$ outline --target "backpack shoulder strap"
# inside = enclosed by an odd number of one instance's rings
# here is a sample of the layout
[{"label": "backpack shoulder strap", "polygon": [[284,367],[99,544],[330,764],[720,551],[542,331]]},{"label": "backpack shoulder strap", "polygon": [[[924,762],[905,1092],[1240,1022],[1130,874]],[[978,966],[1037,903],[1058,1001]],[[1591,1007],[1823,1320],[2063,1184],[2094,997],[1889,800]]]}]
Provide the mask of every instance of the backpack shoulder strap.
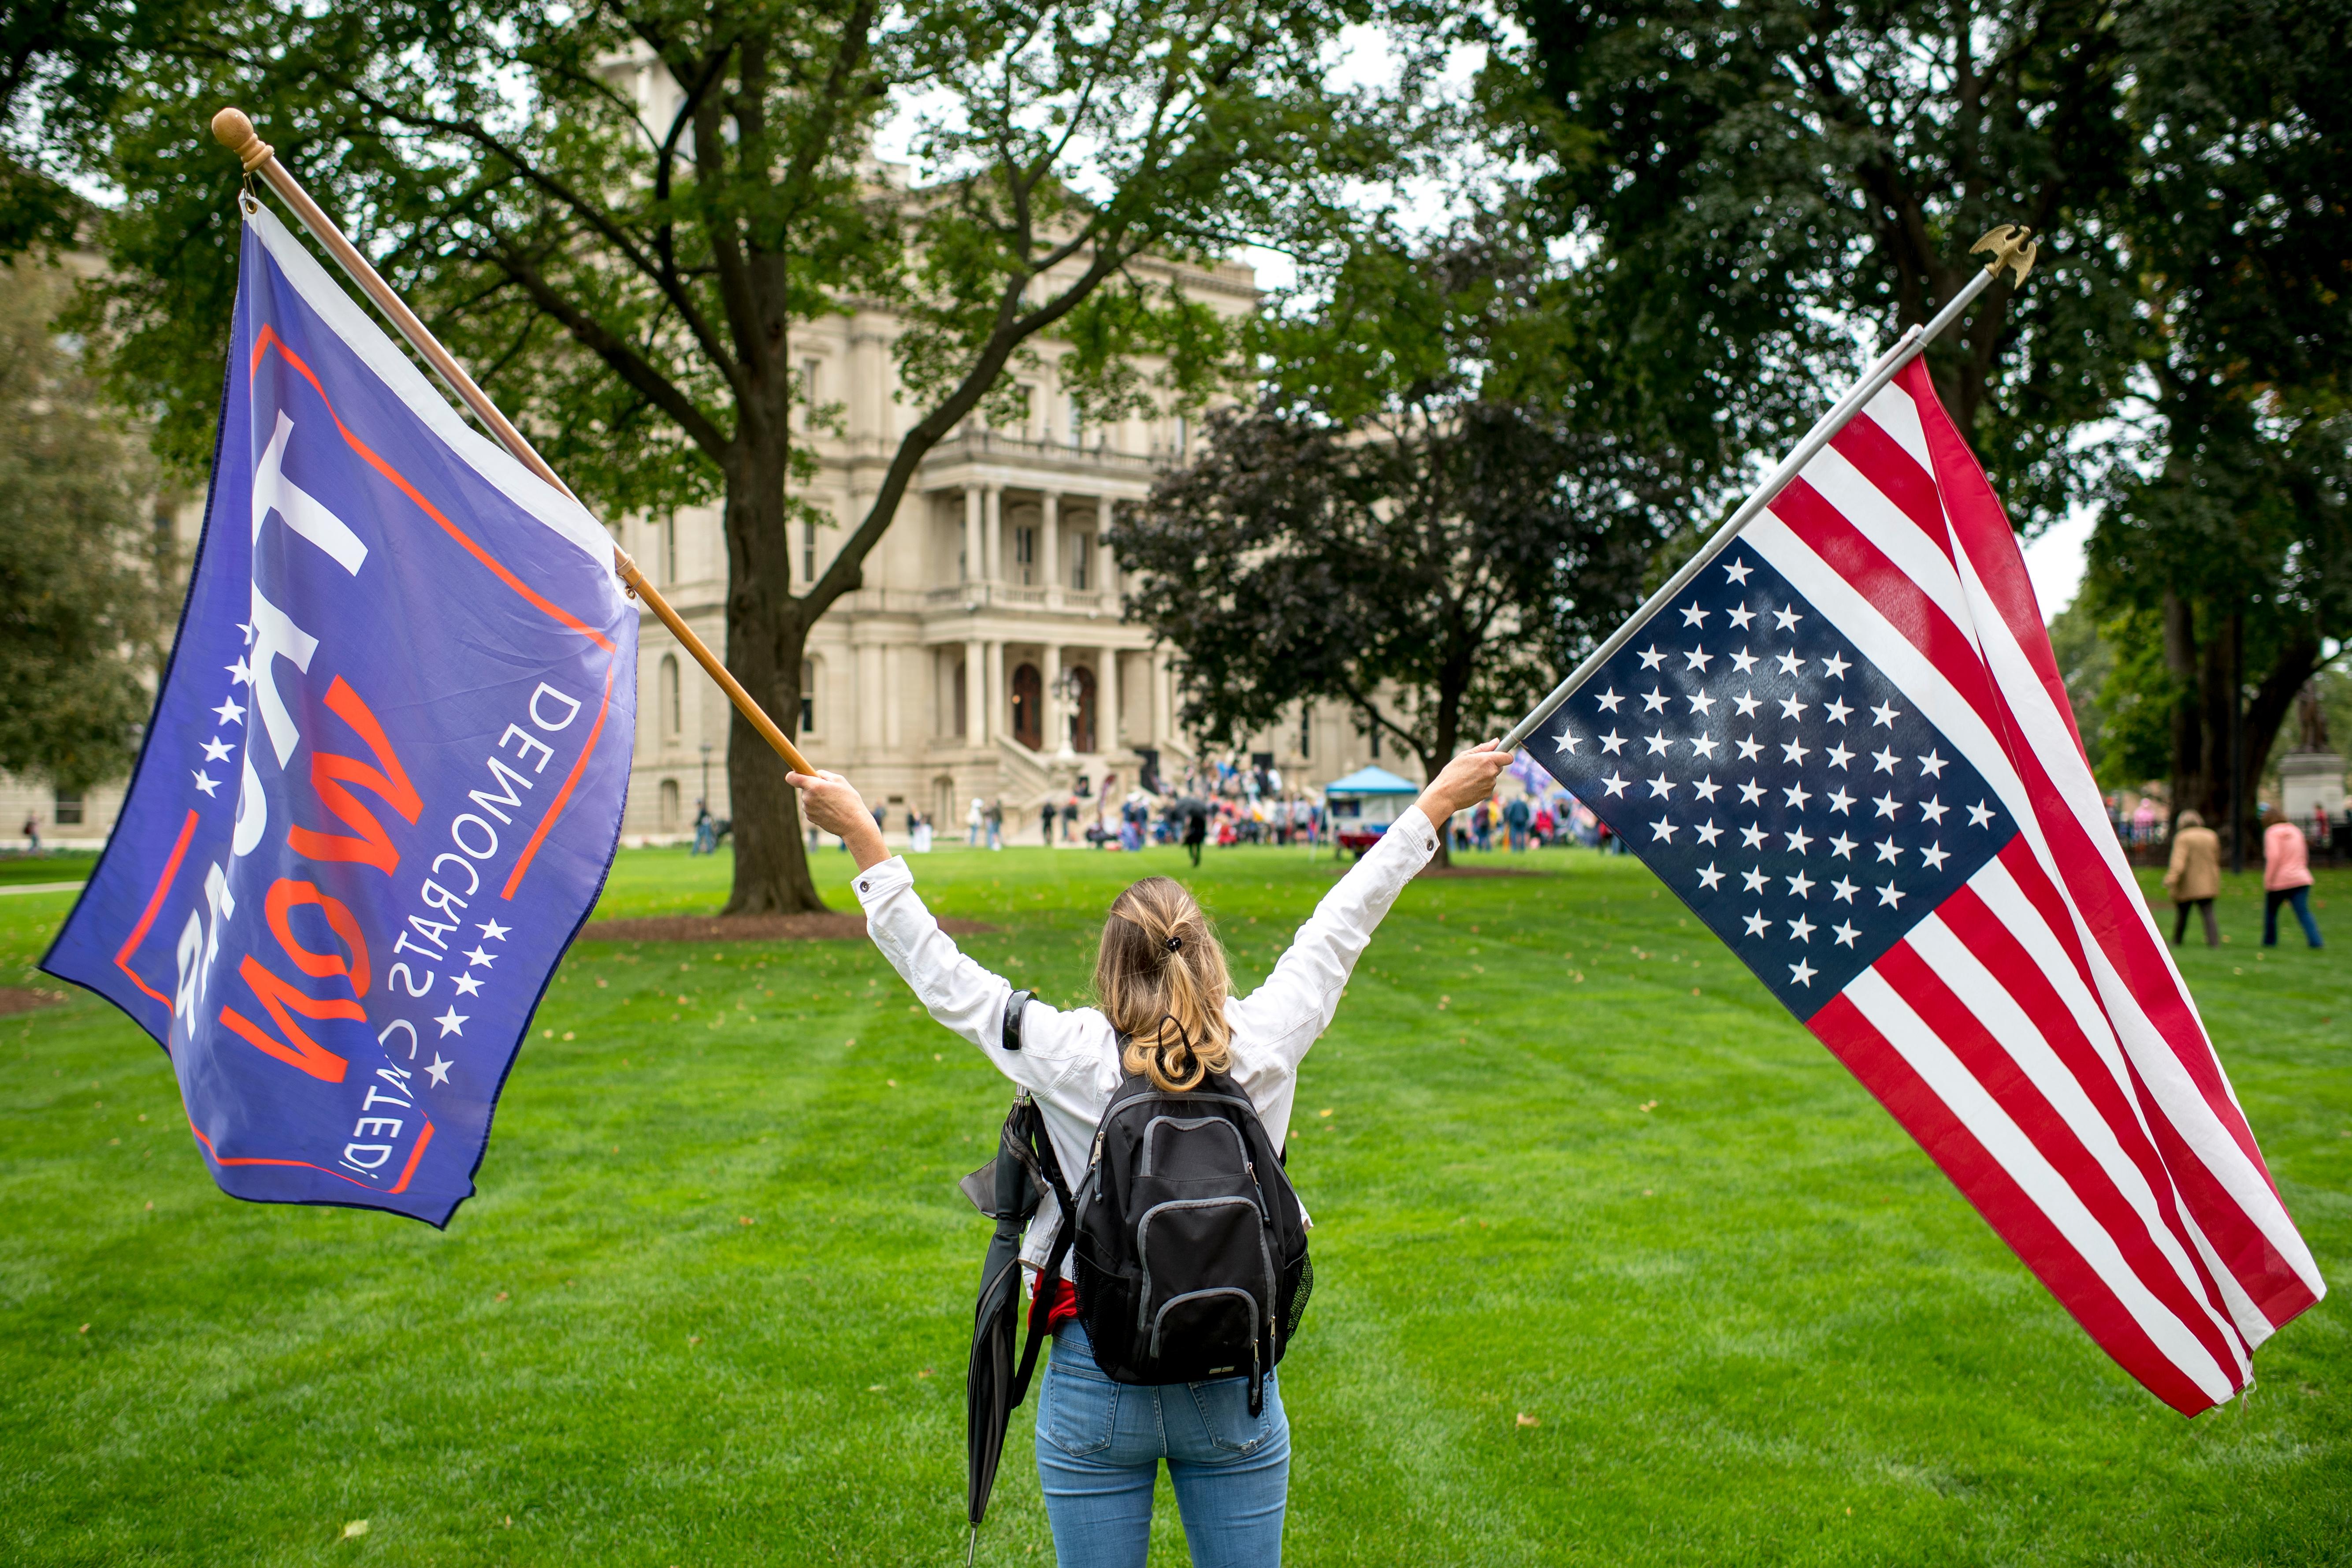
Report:
[{"label": "backpack shoulder strap", "polygon": [[[1061,1268],[1076,1237],[1072,1194],[1040,1116],[1032,1123],[1032,1147],[1037,1158],[1037,1169],[1045,1178],[1057,1202],[1057,1216],[1055,1238],[1038,1279],[1037,1290],[1057,1289]],[[1045,1333],[1046,1311],[1041,1311],[1033,1300],[1026,1329],[1023,1352],[1011,1386],[1008,1408],[1018,1407],[1024,1400]]]}]

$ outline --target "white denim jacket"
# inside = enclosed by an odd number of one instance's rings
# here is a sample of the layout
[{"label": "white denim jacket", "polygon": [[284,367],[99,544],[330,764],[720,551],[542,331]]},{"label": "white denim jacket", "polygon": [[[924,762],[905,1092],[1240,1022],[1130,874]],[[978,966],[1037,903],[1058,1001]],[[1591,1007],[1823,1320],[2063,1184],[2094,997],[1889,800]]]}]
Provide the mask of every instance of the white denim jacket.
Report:
[{"label": "white denim jacket", "polygon": [[[858,875],[854,883],[874,942],[937,1021],[981,1048],[991,1063],[1035,1097],[1067,1183],[1075,1189],[1086,1172],[1094,1130],[1123,1077],[1114,1029],[1096,1007],[1060,1010],[1034,999],[1023,1010],[1020,1051],[1003,1048],[1003,1016],[1013,986],[960,952],[917,894],[906,859],[895,857]],[[1227,999],[1234,1079],[1251,1097],[1273,1145],[1280,1150],[1287,1134],[1298,1064],[1331,1022],[1352,968],[1403,887],[1433,857],[1436,830],[1416,806],[1406,810],[1320,902],[1264,984],[1247,996]],[[1032,1226],[1022,1254],[1033,1270],[1042,1267],[1058,1218],[1058,1204],[1049,1192]]]}]

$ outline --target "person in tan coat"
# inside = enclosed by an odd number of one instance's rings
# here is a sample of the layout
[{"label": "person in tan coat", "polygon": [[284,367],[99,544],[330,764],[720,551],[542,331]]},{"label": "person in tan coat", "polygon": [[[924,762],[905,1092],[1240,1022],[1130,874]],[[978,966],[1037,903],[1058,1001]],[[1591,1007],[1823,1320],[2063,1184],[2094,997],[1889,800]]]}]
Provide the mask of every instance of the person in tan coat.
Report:
[{"label": "person in tan coat", "polygon": [[2201,914],[2208,947],[2219,947],[2220,938],[2212,904],[2220,889],[2220,842],[2216,833],[2203,825],[2201,816],[2192,809],[2179,814],[2172,839],[2170,863],[2162,881],[2176,903],[2176,921],[2172,940],[2174,946],[2182,943],[2192,906]]}]

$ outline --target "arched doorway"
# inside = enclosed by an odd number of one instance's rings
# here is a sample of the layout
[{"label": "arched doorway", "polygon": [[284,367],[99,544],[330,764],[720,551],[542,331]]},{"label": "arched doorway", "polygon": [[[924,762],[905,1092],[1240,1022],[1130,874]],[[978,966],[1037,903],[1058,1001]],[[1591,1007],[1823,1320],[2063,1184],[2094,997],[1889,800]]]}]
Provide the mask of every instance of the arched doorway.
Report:
[{"label": "arched doorway", "polygon": [[1034,665],[1024,662],[1016,667],[1011,680],[1012,723],[1014,739],[1033,752],[1042,748],[1042,679]]},{"label": "arched doorway", "polygon": [[1069,672],[1075,689],[1075,699],[1070,732],[1073,750],[1083,754],[1096,752],[1096,677],[1089,666],[1072,666]]}]

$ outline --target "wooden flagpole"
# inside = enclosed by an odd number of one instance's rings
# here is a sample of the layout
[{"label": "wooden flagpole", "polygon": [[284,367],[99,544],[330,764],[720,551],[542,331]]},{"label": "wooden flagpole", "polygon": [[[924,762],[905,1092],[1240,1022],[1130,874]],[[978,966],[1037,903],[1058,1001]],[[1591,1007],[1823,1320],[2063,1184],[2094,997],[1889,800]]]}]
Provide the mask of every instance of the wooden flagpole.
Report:
[{"label": "wooden flagpole", "polygon": [[[242,110],[232,107],[221,110],[211,122],[215,138],[237,155],[246,172],[264,178],[358,288],[377,306],[451,391],[475,414],[518,461],[576,503],[574,494],[283,166]],[[642,599],[719,686],[762,738],[798,773],[813,775],[817,770],[640,571],[630,554],[614,545],[614,569],[633,595]]]}]

